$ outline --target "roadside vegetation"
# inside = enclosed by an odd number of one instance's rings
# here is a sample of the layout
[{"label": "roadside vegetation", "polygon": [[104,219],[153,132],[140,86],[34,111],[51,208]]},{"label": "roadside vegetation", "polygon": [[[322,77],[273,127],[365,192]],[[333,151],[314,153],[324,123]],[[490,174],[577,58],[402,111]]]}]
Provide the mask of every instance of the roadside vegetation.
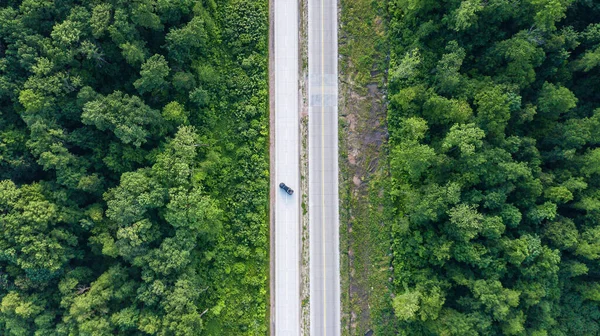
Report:
[{"label": "roadside vegetation", "polygon": [[63,1],[5,0],[0,6],[0,335],[266,335],[268,328],[268,147],[267,81],[268,1],[218,0]]},{"label": "roadside vegetation", "polygon": [[390,179],[387,195],[394,213],[391,225],[393,306],[395,319],[386,335],[544,335],[555,336],[598,335],[600,331],[600,116],[600,23],[600,4],[596,1],[583,0],[465,1],[400,0],[388,2],[390,57],[388,111]]},{"label": "roadside vegetation", "polygon": [[381,327],[388,324],[385,320],[394,319],[389,288],[390,245],[389,214],[385,205],[385,184],[389,178],[387,166],[386,129],[385,87],[387,60],[387,48],[385,44],[385,2],[366,0],[343,0],[341,3],[339,61],[340,77],[340,123],[339,127],[340,147],[340,254],[342,313],[342,335],[363,335],[370,330],[375,331],[375,335],[387,335]]}]

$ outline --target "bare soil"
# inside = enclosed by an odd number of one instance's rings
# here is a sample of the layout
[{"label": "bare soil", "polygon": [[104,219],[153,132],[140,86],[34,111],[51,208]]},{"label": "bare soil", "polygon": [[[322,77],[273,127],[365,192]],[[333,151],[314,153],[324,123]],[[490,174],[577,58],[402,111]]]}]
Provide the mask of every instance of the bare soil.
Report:
[{"label": "bare soil", "polygon": [[[385,97],[382,88],[382,77],[376,73],[372,74],[372,82],[363,87],[353,85],[352,74],[342,74],[340,89],[340,141],[341,147],[340,166],[345,167],[340,174],[341,195],[341,230],[347,231],[342,235],[341,252],[343,265],[342,269],[343,289],[346,303],[343,308],[343,333],[347,335],[363,335],[368,332],[371,321],[370,295],[373,289],[370,285],[369,274],[373,271],[371,261],[371,249],[362,245],[369,240],[369,228],[364,218],[368,214],[370,181],[379,169],[380,161],[387,134],[385,124],[386,116]],[[356,240],[355,225],[363,225],[360,229],[360,241]]]}]

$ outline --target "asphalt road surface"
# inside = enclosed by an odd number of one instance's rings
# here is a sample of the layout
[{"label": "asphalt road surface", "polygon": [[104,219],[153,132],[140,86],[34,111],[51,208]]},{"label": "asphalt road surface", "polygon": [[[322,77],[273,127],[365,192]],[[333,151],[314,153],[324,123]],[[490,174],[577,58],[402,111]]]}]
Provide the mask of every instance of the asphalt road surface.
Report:
[{"label": "asphalt road surface", "polygon": [[[272,181],[274,209],[271,235],[274,234],[274,261],[275,269],[272,274],[274,283],[273,304],[271,319],[272,332],[277,336],[300,335],[300,233],[299,210],[300,206],[299,141],[298,30],[298,2],[294,0],[273,0],[273,63],[272,67],[274,80],[273,86],[274,98],[274,174]],[[282,181],[295,191],[293,195],[288,195],[278,186]]]},{"label": "asphalt road surface", "polygon": [[310,336],[335,336],[340,335],[339,234],[338,195],[338,166],[337,69],[337,0],[308,0],[308,50],[309,84],[308,88],[309,100],[309,190],[310,250]]}]

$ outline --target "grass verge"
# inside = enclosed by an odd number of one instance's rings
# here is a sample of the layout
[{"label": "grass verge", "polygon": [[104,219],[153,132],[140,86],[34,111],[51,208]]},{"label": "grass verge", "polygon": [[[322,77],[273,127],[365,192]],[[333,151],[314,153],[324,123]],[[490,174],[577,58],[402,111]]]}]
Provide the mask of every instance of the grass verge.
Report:
[{"label": "grass verge", "polygon": [[388,178],[386,141],[387,135],[386,122],[385,87],[387,60],[384,20],[385,1],[357,0],[341,0],[340,34],[339,51],[341,58],[339,65],[340,73],[340,125],[340,255],[341,259],[342,335],[363,335],[372,329],[376,335],[385,335],[393,321],[389,284],[391,256],[390,252],[389,223],[385,201],[385,182]]}]

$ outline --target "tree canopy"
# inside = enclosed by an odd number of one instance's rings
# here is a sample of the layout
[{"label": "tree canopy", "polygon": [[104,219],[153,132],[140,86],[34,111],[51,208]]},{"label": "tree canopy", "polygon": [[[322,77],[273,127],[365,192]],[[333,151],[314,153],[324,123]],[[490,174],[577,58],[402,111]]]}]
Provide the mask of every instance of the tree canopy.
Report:
[{"label": "tree canopy", "polygon": [[392,253],[391,292],[388,325],[377,326],[382,334],[419,335],[595,335],[600,333],[600,211],[600,150],[600,97],[597,93],[600,76],[598,57],[600,5],[596,1],[576,0],[487,1],[471,0],[393,0],[388,2],[388,38],[390,50],[388,127],[390,136],[388,206],[393,213],[390,219]]},{"label": "tree canopy", "polygon": [[267,329],[268,223],[268,120],[267,73],[268,3],[264,1],[215,0],[141,1],[9,0],[0,3],[0,335],[264,335]]}]

